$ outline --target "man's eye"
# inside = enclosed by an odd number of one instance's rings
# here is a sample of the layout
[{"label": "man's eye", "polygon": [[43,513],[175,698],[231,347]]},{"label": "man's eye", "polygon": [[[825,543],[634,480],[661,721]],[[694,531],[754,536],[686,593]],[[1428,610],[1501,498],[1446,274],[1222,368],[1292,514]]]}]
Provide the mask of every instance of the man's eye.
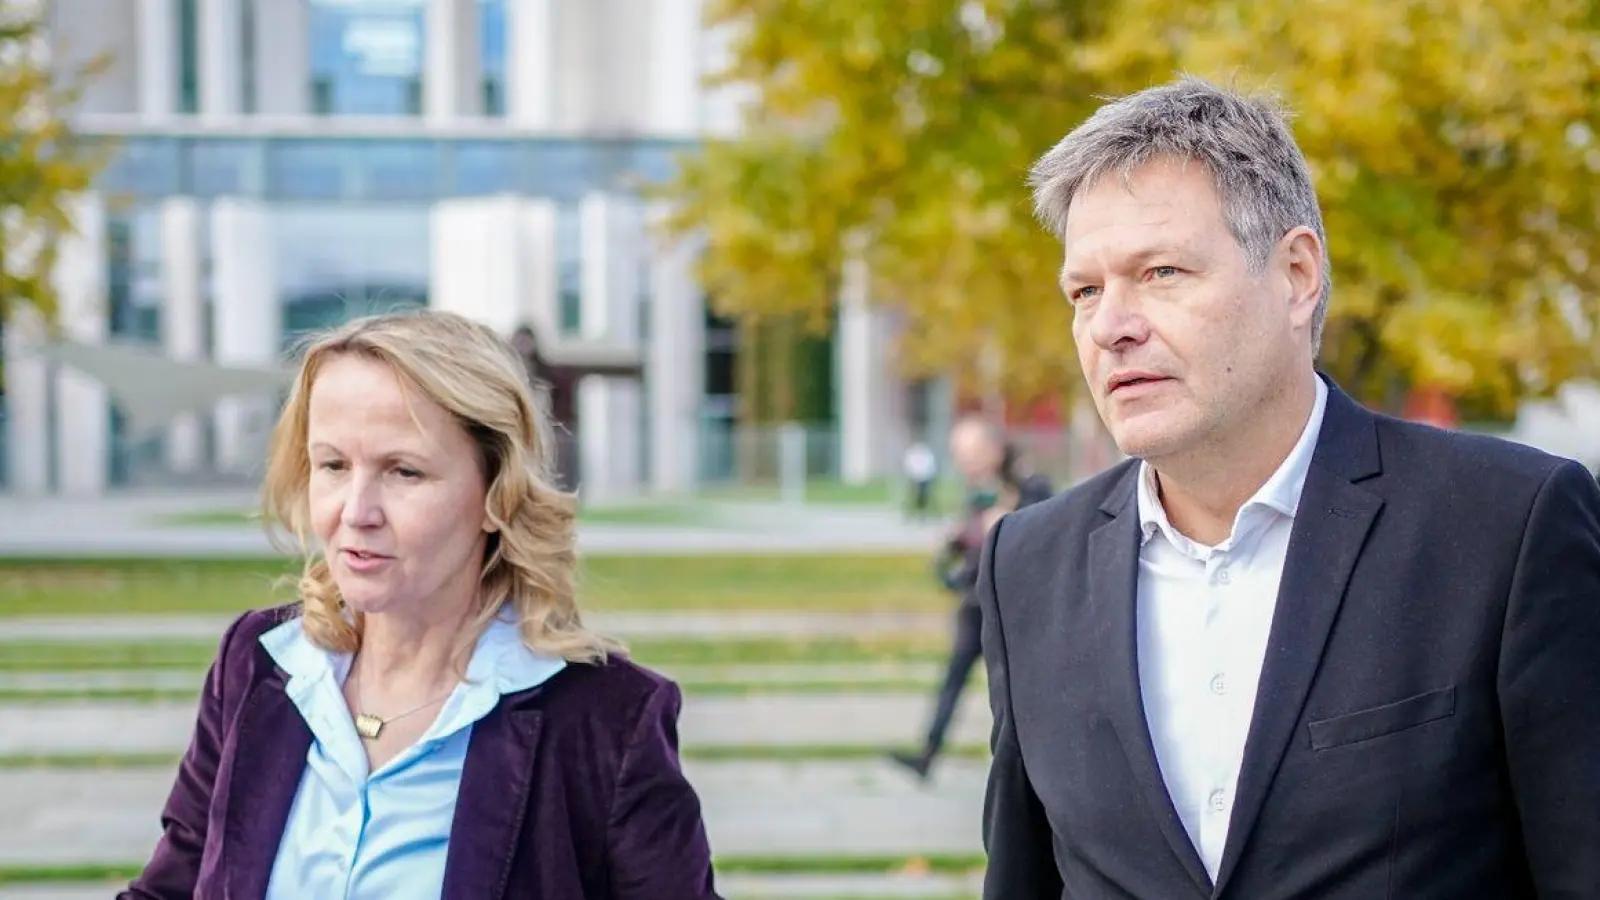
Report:
[{"label": "man's eye", "polygon": [[1175,266],[1157,266],[1152,271],[1157,278],[1165,278],[1174,276],[1179,273]]},{"label": "man's eye", "polygon": [[1092,298],[1098,295],[1098,288],[1094,286],[1085,286],[1072,291],[1069,298],[1072,303],[1078,303]]}]

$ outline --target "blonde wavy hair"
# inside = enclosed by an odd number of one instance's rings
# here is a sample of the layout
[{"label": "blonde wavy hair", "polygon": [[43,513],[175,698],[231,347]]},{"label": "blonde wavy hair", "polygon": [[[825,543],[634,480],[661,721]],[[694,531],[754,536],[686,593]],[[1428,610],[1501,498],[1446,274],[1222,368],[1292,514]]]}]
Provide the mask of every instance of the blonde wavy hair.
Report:
[{"label": "blonde wavy hair", "polygon": [[312,471],[307,446],[309,401],[318,373],[332,359],[354,355],[389,365],[407,386],[448,410],[476,444],[487,487],[485,513],[498,530],[490,534],[479,579],[478,604],[459,650],[469,649],[502,608],[513,609],[524,642],[534,651],[581,663],[603,663],[611,653],[625,652],[620,644],[584,628],[576,603],[575,499],[553,485],[550,428],[527,382],[522,364],[508,344],[489,328],[457,314],[426,310],[383,314],[357,319],[313,338],[304,346],[299,370],[270,439],[262,497],[263,521],[294,538],[306,562],[296,585],[307,636],[316,645],[331,652],[354,653],[361,649],[363,616],[347,611],[321,551],[312,549],[308,488]]}]

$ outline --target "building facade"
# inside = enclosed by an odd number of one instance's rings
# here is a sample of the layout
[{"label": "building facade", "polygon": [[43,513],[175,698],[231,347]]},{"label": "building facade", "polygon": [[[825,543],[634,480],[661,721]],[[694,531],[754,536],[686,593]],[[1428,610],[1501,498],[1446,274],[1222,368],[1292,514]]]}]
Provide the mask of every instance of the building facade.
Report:
[{"label": "building facade", "polygon": [[[111,68],[89,86],[74,116],[80,132],[116,141],[116,156],[94,192],[75,203],[77,232],[64,249],[57,276],[65,335],[78,342],[142,342],[175,359],[244,367],[273,366],[304,333],[373,311],[424,305],[468,314],[506,333],[530,323],[556,355],[634,359],[643,379],[586,377],[577,396],[582,487],[593,496],[690,489],[708,475],[702,443],[730,426],[732,384],[718,384],[716,354],[728,352],[693,276],[694,246],[664,244],[649,227],[665,210],[642,199],[641,186],[670,176],[675,157],[705,137],[737,130],[741,97],[736,89],[707,90],[701,78],[725,59],[727,38],[702,27],[702,0],[49,0],[50,54],[61,70],[103,52]],[[247,477],[257,470],[275,398],[233,397],[173,422],[159,436],[129,434],[104,383],[26,353],[26,328],[7,329],[6,481],[16,493],[95,494],[160,472],[177,479]],[[888,470],[901,445],[885,320],[854,295],[843,298],[835,352],[840,475],[860,481]]]}]

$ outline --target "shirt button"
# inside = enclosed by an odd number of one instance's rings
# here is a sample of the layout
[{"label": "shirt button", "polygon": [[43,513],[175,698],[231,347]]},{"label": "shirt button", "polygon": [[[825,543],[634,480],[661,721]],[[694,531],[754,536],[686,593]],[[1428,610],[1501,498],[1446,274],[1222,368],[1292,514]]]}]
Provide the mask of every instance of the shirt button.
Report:
[{"label": "shirt button", "polygon": [[1217,573],[1217,581],[1222,584],[1229,584],[1231,581],[1231,576],[1229,570],[1226,568],[1220,568]]},{"label": "shirt button", "polygon": [[1210,793],[1208,800],[1209,806],[1212,811],[1218,813],[1225,811],[1226,807],[1226,796],[1223,790],[1218,789]]},{"label": "shirt button", "polygon": [[1227,689],[1226,676],[1220,673],[1213,676],[1210,682],[1210,689],[1213,694],[1222,695],[1226,693]]}]

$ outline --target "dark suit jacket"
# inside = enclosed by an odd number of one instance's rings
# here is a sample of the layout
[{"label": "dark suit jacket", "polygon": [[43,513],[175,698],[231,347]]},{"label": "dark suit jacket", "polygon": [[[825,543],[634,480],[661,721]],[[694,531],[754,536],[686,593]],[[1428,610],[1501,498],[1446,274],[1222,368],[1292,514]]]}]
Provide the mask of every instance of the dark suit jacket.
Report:
[{"label": "dark suit jacket", "polygon": [[[447,854],[443,896],[455,900],[715,900],[709,851],[697,796],[678,769],[676,724],[682,695],[672,683],[627,661],[615,660],[604,666],[571,665],[541,686],[509,696],[473,727]],[[263,896],[313,736],[284,690],[286,677],[257,639],[293,612],[283,609],[247,613],[229,627],[202,691],[197,727],[162,816],[164,832],[148,865],[120,900],[173,900],[179,898],[246,900]]]},{"label": "dark suit jacket", "polygon": [[1135,494],[1137,465],[1127,462],[1052,500],[1008,516],[990,533],[979,590],[995,727],[983,833],[990,860],[984,897],[990,900],[1041,900],[1045,898],[1442,900],[1600,897],[1600,488],[1582,467],[1509,442],[1446,432],[1373,415],[1334,389],[1292,532],[1220,871],[1213,886],[1164,788],[1142,707],[1135,648],[1135,590],[1140,533]]}]

